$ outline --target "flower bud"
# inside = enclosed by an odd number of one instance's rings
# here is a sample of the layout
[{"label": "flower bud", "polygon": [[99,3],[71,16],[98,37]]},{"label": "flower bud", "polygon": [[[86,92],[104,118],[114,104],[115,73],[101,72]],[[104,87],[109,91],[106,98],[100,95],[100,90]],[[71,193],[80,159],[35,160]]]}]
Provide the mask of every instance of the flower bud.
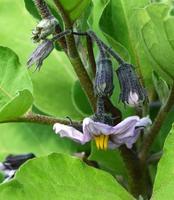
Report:
[{"label": "flower bud", "polygon": [[112,63],[110,59],[106,58],[100,58],[97,64],[96,69],[95,85],[94,86],[95,94],[98,96],[111,96],[114,88],[113,81],[113,74]]},{"label": "flower bud", "polygon": [[50,40],[44,40],[36,49],[32,54],[29,59],[28,58],[27,64],[29,67],[33,65],[35,62],[36,66],[36,69],[40,70],[40,69],[45,58],[47,58],[50,53],[51,53],[54,48],[54,45],[52,41]]},{"label": "flower bud", "polygon": [[13,155],[9,154],[11,155],[8,155],[3,163],[3,164],[6,168],[7,169],[17,169],[25,162],[30,159],[34,158],[36,156],[32,153],[28,153],[30,154]]},{"label": "flower bud", "polygon": [[32,38],[35,43],[40,41],[42,39],[46,39],[47,37],[48,36],[53,33],[55,32],[55,28],[58,23],[56,19],[54,18],[56,17],[51,16],[50,17],[42,19],[36,27],[32,32],[33,36]]},{"label": "flower bud", "polygon": [[141,106],[146,99],[147,101],[147,97],[145,89],[142,87],[136,74],[134,69],[132,65],[125,63],[126,64],[121,64],[117,70],[116,71],[119,81],[121,93],[120,96],[120,100],[131,107]]}]

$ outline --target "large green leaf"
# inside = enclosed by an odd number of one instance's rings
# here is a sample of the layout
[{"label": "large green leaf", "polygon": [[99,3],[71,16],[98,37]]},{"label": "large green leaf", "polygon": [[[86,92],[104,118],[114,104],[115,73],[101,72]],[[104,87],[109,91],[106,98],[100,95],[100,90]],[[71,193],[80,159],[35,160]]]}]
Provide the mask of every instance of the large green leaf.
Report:
[{"label": "large green leaf", "polygon": [[52,126],[35,124],[19,123],[10,123],[6,124],[0,124],[0,155],[17,154],[19,154],[31,152],[39,156],[40,155],[48,155],[48,154],[53,152],[70,153],[77,152],[78,147],[80,146],[76,143],[71,141],[67,139],[61,138],[57,135],[56,135],[52,129]]},{"label": "large green leaf", "polygon": [[121,200],[129,200],[133,199],[114,179],[113,177],[105,172],[90,167],[83,163],[79,159],[59,154],[52,154],[46,157],[37,158],[29,161],[25,164],[21,168],[16,175],[15,179],[11,181],[0,186],[0,199],[16,200],[32,200],[46,200],[48,199],[55,200],[59,199],[64,200],[82,200],[80,199],[89,200],[106,200],[110,199]]},{"label": "large green leaf", "polygon": [[5,47],[0,47],[0,121],[11,119],[23,115],[29,108],[32,104],[33,100],[32,93],[32,84],[29,76],[28,73],[25,68],[20,65],[19,62],[17,55],[11,50]]},{"label": "large green leaf", "polygon": [[164,152],[162,157],[158,165],[158,168],[154,186],[152,198],[150,199],[157,200],[162,200],[166,199],[169,200],[173,200],[174,198],[174,189],[173,191],[174,185],[174,178],[173,180],[174,174],[174,162],[173,158],[174,150],[174,127],[173,127],[170,132],[165,142],[164,148]]},{"label": "large green leaf", "polygon": [[[34,90],[34,97],[35,101],[34,104],[42,111],[49,114],[64,117],[68,115],[75,118],[80,118],[81,116],[75,108],[72,101],[71,94],[72,87],[76,78],[71,65],[64,53],[60,52],[53,51],[49,57],[44,63],[40,72],[38,73],[31,73],[31,77],[33,82]],[[0,0],[0,18],[5,20],[0,20],[0,25],[1,29],[0,34],[0,44],[12,48],[16,52],[19,57],[22,64],[24,67],[28,58],[31,53],[36,47],[36,45],[33,45],[30,38],[31,36],[31,30],[36,26],[36,22],[32,16],[26,11],[24,3],[22,0]],[[34,69],[30,70],[34,72]]]},{"label": "large green leaf", "polygon": [[140,29],[143,39],[144,47],[147,51],[150,58],[153,63],[152,67],[157,69],[156,70],[164,76],[164,74],[173,79],[174,77],[173,67],[174,63],[174,31],[173,33],[174,27],[174,17],[169,15],[170,9],[170,8],[167,4],[157,3],[156,4],[152,4],[148,6],[144,9],[141,9],[137,12],[139,12],[138,16],[139,22],[141,25],[141,29]]}]

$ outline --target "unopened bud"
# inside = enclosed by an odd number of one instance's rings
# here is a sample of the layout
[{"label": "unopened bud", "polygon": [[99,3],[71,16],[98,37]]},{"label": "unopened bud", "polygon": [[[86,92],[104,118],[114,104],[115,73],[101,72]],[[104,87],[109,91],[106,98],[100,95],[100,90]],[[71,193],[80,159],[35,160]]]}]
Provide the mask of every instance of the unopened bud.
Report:
[{"label": "unopened bud", "polygon": [[113,82],[113,74],[112,63],[110,59],[106,58],[100,58],[97,64],[96,69],[95,86],[94,85],[95,93],[98,96],[111,96],[113,92],[114,87]]},{"label": "unopened bud", "polygon": [[120,96],[120,100],[124,103],[132,107],[141,106],[143,103],[147,98],[146,92],[144,88],[141,85],[138,78],[132,65],[128,64],[124,63],[126,64],[121,64],[117,70],[116,71],[119,81],[121,93]]},{"label": "unopened bud", "polygon": [[58,23],[55,17],[51,16],[50,17],[42,19],[36,27],[32,32],[33,36],[32,38],[34,42],[38,42],[42,39],[46,39],[48,35],[49,36],[51,34],[55,32],[55,28]]},{"label": "unopened bud", "polygon": [[47,58],[54,48],[54,46],[53,41],[49,40],[44,40],[36,49],[32,54],[28,60],[27,63],[28,67],[30,67],[34,64],[36,64],[36,69],[40,70],[41,67],[44,60],[45,59]]},{"label": "unopened bud", "polygon": [[6,168],[7,169],[17,169],[25,162],[30,159],[34,158],[36,156],[32,153],[28,153],[30,154],[13,155],[8,155],[3,163],[3,164]]}]

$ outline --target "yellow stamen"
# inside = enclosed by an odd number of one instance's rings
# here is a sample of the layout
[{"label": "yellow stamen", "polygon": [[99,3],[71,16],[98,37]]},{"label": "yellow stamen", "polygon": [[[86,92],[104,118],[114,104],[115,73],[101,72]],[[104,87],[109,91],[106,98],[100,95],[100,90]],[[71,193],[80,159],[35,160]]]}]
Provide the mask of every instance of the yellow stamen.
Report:
[{"label": "yellow stamen", "polygon": [[106,150],[108,146],[108,142],[109,136],[105,136],[104,140],[103,149]]},{"label": "yellow stamen", "polygon": [[96,136],[94,137],[97,149],[100,149],[100,136]]},{"label": "yellow stamen", "polygon": [[100,149],[103,149],[104,145],[104,140],[105,136],[104,135],[100,135],[99,138],[100,138],[99,141]]},{"label": "yellow stamen", "polygon": [[94,137],[97,149],[99,149],[106,150],[108,146],[108,142],[109,136],[101,135],[97,136]]}]

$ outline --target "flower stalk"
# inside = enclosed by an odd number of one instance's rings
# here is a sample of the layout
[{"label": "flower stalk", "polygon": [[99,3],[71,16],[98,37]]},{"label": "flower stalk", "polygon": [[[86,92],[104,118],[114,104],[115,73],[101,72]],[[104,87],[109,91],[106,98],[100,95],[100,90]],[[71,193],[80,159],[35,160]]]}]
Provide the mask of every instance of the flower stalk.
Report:
[{"label": "flower stalk", "polygon": [[71,120],[71,124],[70,122],[68,119],[62,119],[49,116],[37,114],[31,112],[23,116],[12,119],[6,120],[1,121],[0,123],[8,123],[19,122],[24,123],[22,122],[31,123],[36,123],[46,125],[54,125],[56,123],[60,123],[66,125],[70,125],[70,123],[74,128],[81,129],[81,122],[77,121]]},{"label": "flower stalk", "polygon": [[43,20],[43,18],[47,18],[52,17],[52,15],[45,1],[43,0],[33,0],[34,3],[39,13],[42,18]]}]

